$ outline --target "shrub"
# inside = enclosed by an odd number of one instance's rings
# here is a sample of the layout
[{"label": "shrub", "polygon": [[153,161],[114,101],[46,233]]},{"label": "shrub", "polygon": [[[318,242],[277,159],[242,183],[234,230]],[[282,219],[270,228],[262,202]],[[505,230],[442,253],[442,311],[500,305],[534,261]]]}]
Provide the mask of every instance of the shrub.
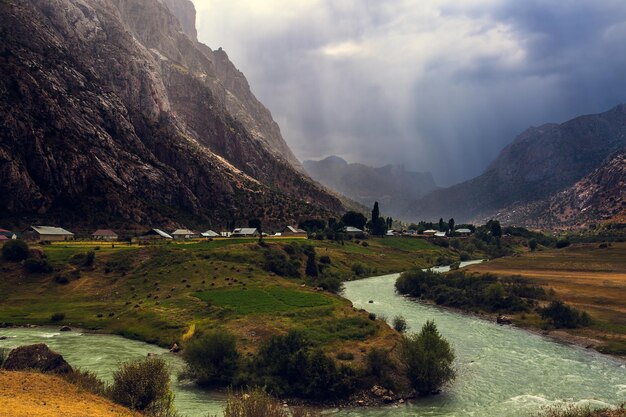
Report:
[{"label": "shrub", "polygon": [[309,280],[309,285],[312,285],[320,287],[327,291],[334,293],[338,293],[342,290],[343,286],[343,282],[339,275],[331,271],[323,270],[322,275],[313,280]]},{"label": "shrub", "polygon": [[403,316],[399,315],[394,317],[392,323],[395,330],[401,333],[404,333],[407,329],[407,324],[406,320]]},{"label": "shrub", "polygon": [[368,242],[364,241],[363,240],[361,244],[363,247],[367,247],[369,246]]},{"label": "shrub", "polygon": [[319,274],[318,266],[317,265],[315,252],[309,252],[307,256],[307,261],[305,271],[306,275],[310,277],[317,277]]},{"label": "shrub", "polygon": [[69,280],[67,276],[63,274],[58,274],[60,275],[56,275],[55,278],[54,277],[56,283],[63,285],[69,284]]},{"label": "shrub", "polygon": [[538,245],[537,240],[533,238],[528,241],[528,247],[531,251],[535,251],[537,249]]},{"label": "shrub", "polygon": [[338,354],[337,352],[336,358],[340,360],[350,361],[354,359],[354,354],[353,354],[350,352],[339,352]]},{"label": "shrub", "polygon": [[3,245],[2,250],[2,255],[4,259],[9,261],[18,262],[27,259],[29,255],[29,249],[28,245],[25,241],[21,240],[10,240]]},{"label": "shrub", "polygon": [[51,315],[50,320],[53,322],[59,322],[65,319],[65,315],[66,314],[58,312]]},{"label": "shrub", "polygon": [[559,239],[556,244],[556,248],[560,249],[563,248],[570,246],[570,244],[569,240],[565,239]]},{"label": "shrub", "polygon": [[110,389],[110,397],[116,402],[132,409],[141,411],[150,415],[161,416],[170,415],[172,411],[173,395],[170,388],[170,379],[168,367],[164,359],[156,357],[150,357],[145,359],[125,362],[113,373],[113,383]]},{"label": "shrub", "polygon": [[84,390],[99,396],[105,396],[107,392],[107,388],[104,382],[96,376],[93,372],[76,369],[71,372],[61,375],[61,377],[70,383]]},{"label": "shrub", "polygon": [[406,375],[412,387],[419,393],[424,395],[439,391],[445,385],[454,379],[455,375],[452,365],[454,358],[454,353],[448,341],[440,335],[433,321],[428,321],[422,328],[419,334],[403,338],[400,350],[400,358],[406,370]]},{"label": "shrub", "polygon": [[574,308],[567,305],[561,301],[557,300],[552,302],[548,307],[539,310],[542,318],[545,319],[556,328],[571,328],[584,327],[591,324],[591,318],[586,312],[582,312]]},{"label": "shrub", "polygon": [[331,258],[329,256],[325,255],[320,257],[319,262],[323,264],[330,265],[331,263]]},{"label": "shrub", "polygon": [[74,265],[84,267],[90,267],[93,265],[95,258],[95,251],[90,251],[88,252],[82,252],[74,254],[68,261]]},{"label": "shrub", "polygon": [[223,417],[320,417],[319,413],[302,407],[298,407],[291,410],[283,406],[281,402],[271,396],[263,390],[258,388],[250,390],[244,391],[238,394],[229,393],[225,409],[223,413]]},{"label": "shrub", "polygon": [[48,273],[53,271],[53,269],[49,262],[45,259],[40,259],[30,258],[25,261],[24,266],[29,273]]},{"label": "shrub", "polygon": [[[278,251],[266,250],[264,255],[265,257],[264,269],[267,271],[272,272],[280,276],[287,276],[296,278],[300,277],[300,263],[297,259],[289,260],[286,255]],[[294,248],[290,244],[285,247]]]},{"label": "shrub", "polygon": [[368,317],[371,321],[375,321],[377,319],[377,315],[374,313],[370,312],[368,315]]},{"label": "shrub", "polygon": [[395,369],[395,367],[390,357],[388,352],[381,348],[373,348],[368,351],[365,360],[365,369],[367,374],[375,377],[379,380],[386,379],[389,373]]},{"label": "shrub", "polygon": [[239,354],[236,347],[236,338],[230,333],[223,331],[215,331],[193,338],[185,347],[183,351],[183,357],[187,365],[185,375],[193,379],[199,384],[205,386],[222,386],[230,384],[238,370],[239,364]]},{"label": "shrub", "polygon": [[351,269],[354,274],[358,276],[363,276],[366,274],[366,270],[364,266],[363,265],[359,263],[356,263],[352,265]]}]

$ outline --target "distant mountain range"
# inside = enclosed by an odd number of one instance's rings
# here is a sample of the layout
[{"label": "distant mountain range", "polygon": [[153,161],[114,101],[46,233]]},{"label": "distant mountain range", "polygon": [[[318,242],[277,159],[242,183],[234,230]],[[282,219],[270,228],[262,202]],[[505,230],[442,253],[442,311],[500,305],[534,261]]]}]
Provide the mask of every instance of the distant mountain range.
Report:
[{"label": "distant mountain range", "polygon": [[339,200],[309,178],[287,145],[269,111],[253,95],[244,75],[235,68],[224,51],[211,49],[196,40],[194,5],[188,0],[25,0],[0,2],[0,189],[0,221],[7,226],[39,222],[75,225],[130,227],[220,226],[230,222],[246,225],[249,218],[261,218],[266,225],[296,223],[299,219],[340,213],[344,208]]},{"label": "distant mountain range", "polygon": [[405,213],[410,203],[432,191],[438,188],[430,172],[408,172],[403,166],[391,165],[375,168],[359,163],[350,163],[337,156],[330,156],[320,161],[308,160],[303,162],[305,170],[313,179],[330,188],[368,207],[372,207],[375,201],[378,201],[385,215],[396,216]]},{"label": "distant mountain range", "polygon": [[[527,225],[536,225],[538,219],[554,226],[561,224],[587,223],[595,216],[587,213],[596,213],[599,219],[619,210],[624,198],[619,196],[620,166],[624,159],[607,160],[612,154],[626,148],[626,105],[620,105],[604,113],[579,117],[561,124],[548,124],[528,129],[507,146],[482,175],[451,187],[434,191],[409,206],[403,217],[409,220],[433,219],[454,217],[456,221],[481,221],[491,218],[499,218],[506,222]],[[587,199],[582,196],[595,180],[603,183],[594,193],[595,197]]]}]

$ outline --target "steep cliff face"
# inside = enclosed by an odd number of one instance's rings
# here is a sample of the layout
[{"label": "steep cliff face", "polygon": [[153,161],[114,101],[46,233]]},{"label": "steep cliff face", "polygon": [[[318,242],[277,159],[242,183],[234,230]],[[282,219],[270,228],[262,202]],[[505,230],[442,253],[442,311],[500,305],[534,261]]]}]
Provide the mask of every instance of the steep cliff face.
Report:
[{"label": "steep cliff face", "polygon": [[626,146],[626,105],[621,105],[602,114],[582,116],[561,124],[551,124],[529,129],[516,138],[498,157],[481,176],[452,187],[432,192],[416,203],[405,217],[415,220],[453,217],[462,221],[485,218],[495,216],[505,208],[524,205],[528,203],[545,199],[571,185],[582,178],[600,165],[610,154]]},{"label": "steep cliff face", "polygon": [[570,187],[544,200],[518,207],[510,207],[502,211],[498,216],[506,223],[531,227],[550,228],[570,228],[587,226],[591,224],[610,221],[626,222],[626,149],[615,154],[599,167]]},{"label": "steep cliff face", "polygon": [[331,156],[319,161],[304,161],[304,167],[311,177],[322,184],[368,207],[372,206],[376,200],[380,203],[386,215],[399,216],[405,213],[410,203],[437,188],[432,175],[427,172],[411,172],[406,170],[401,166],[389,165],[376,168],[357,163],[348,163],[338,156]]},{"label": "steep cliff face", "polygon": [[258,139],[229,109],[216,93],[225,89],[216,75],[214,64],[196,42],[184,33],[179,22],[166,5],[156,0],[34,0],[19,2],[0,2],[0,112],[3,122],[0,129],[0,217],[18,222],[39,219],[94,225],[109,222],[132,225],[216,224],[262,216],[269,224],[340,210],[341,204]]}]

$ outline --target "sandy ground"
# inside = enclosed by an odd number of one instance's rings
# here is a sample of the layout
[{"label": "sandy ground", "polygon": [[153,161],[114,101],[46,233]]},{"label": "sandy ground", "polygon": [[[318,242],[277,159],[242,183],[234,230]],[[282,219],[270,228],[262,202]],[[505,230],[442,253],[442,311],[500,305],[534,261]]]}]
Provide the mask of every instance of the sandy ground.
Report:
[{"label": "sandy ground", "polygon": [[134,417],[139,416],[130,411],[103,398],[81,390],[58,377],[36,373],[0,371],[0,417]]}]

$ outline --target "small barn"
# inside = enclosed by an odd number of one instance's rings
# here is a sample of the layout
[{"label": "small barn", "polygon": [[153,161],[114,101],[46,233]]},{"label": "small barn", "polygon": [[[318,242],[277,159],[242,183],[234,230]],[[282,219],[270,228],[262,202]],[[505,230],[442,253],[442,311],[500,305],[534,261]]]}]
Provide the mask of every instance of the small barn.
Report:
[{"label": "small barn", "polygon": [[292,226],[287,226],[281,231],[281,236],[292,236],[307,237],[308,235],[306,231]]},{"label": "small barn", "polygon": [[110,241],[117,241],[118,239],[118,235],[113,231],[109,229],[98,229],[92,234],[92,238],[95,240]]},{"label": "small barn", "polygon": [[345,233],[350,236],[359,236],[364,234],[364,231],[358,228],[351,226],[347,226],[343,228],[344,232]]},{"label": "small barn", "polygon": [[193,239],[201,237],[201,234],[197,232],[187,229],[178,229],[172,233],[171,236],[175,239]]},{"label": "small barn", "polygon": [[142,235],[139,238],[143,240],[153,240],[168,239],[172,239],[172,236],[159,229],[153,228],[146,232]]},{"label": "small barn", "polygon": [[259,233],[257,229],[255,228],[237,228],[232,231],[230,238],[231,237],[258,237]]},{"label": "small barn", "polygon": [[462,236],[468,236],[471,234],[471,230],[467,228],[461,228],[456,230],[455,229],[455,234],[456,233]]},{"label": "small barn", "polygon": [[437,232],[433,235],[438,238],[445,238],[446,236],[446,232],[440,231]]},{"label": "small barn", "polygon": [[437,230],[429,229],[430,230],[426,230],[422,233],[426,236],[435,236],[438,232]]},{"label": "small barn", "polygon": [[74,234],[60,227],[48,226],[31,226],[23,232],[23,236],[25,240],[40,241],[50,242],[55,241],[65,241],[74,239]]},{"label": "small barn", "polygon": [[220,237],[220,234],[217,233],[211,230],[207,230],[206,232],[201,233],[201,236],[205,238],[211,238]]},{"label": "small barn", "polygon": [[17,234],[9,230],[0,228],[0,240],[5,240],[4,237],[7,240],[14,240],[18,238]]}]

